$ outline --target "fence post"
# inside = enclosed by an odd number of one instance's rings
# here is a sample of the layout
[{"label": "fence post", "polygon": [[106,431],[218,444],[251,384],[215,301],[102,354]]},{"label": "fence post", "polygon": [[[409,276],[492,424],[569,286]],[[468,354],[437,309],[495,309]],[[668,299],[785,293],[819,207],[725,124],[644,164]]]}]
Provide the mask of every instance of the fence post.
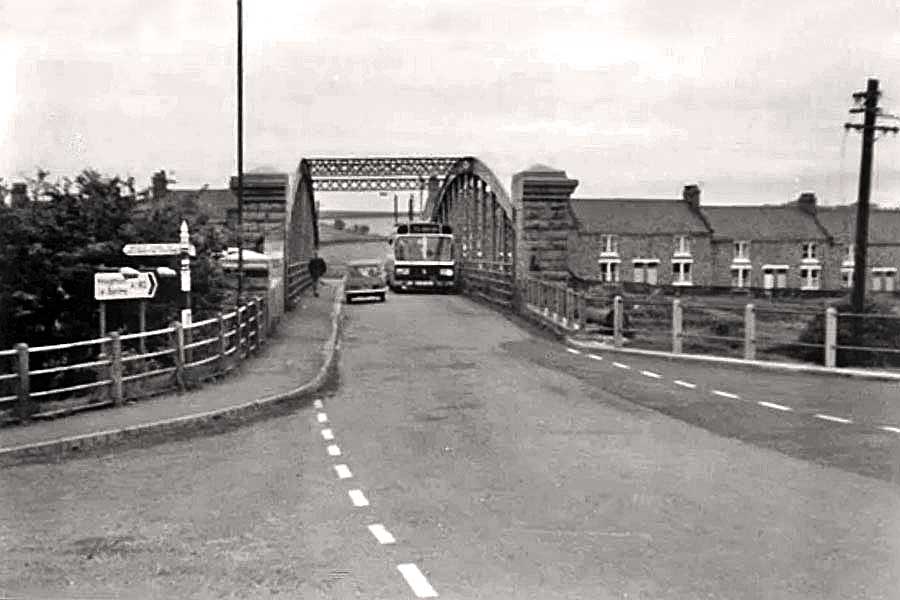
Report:
[{"label": "fence post", "polygon": [[683,311],[681,302],[678,298],[672,300],[672,352],[678,354],[682,353],[683,347]]},{"label": "fence post", "polygon": [[580,293],[578,296],[578,329],[583,332],[586,330],[587,316],[587,308],[588,304],[587,299],[587,295],[584,293]]},{"label": "fence post", "polygon": [[623,344],[623,300],[620,295],[616,295],[614,299],[613,331],[614,343],[614,347],[621,347]]},{"label": "fence post", "polygon": [[258,297],[253,300],[255,323],[254,330],[255,328],[254,336],[256,353],[260,353],[262,344],[261,335],[262,335],[260,301]]},{"label": "fence post", "polygon": [[242,337],[243,333],[243,327],[241,315],[241,306],[238,306],[235,311],[235,354],[237,362],[241,362],[243,359],[242,351],[243,347]]},{"label": "fence post", "polygon": [[837,310],[833,307],[827,307],[825,315],[825,345],[824,352],[825,366],[832,368],[836,366],[836,360],[838,320]]},{"label": "fence post", "polygon": [[744,358],[748,360],[756,360],[756,330],[755,307],[753,303],[749,303],[745,306],[744,325]]},{"label": "fence post", "polygon": [[217,316],[218,325],[219,359],[219,368],[221,373],[226,372],[227,358],[227,341],[225,320],[222,312],[220,311]]},{"label": "fence post", "polygon": [[110,354],[110,377],[111,381],[110,386],[113,400],[115,405],[121,405],[124,399],[123,390],[123,374],[124,368],[122,360],[122,344],[120,336],[118,332],[113,332],[109,334],[111,351]]},{"label": "fence post", "polygon": [[19,418],[23,421],[28,420],[35,410],[30,399],[30,379],[29,352],[27,344],[21,343],[15,346],[17,357],[18,387],[17,391],[18,399],[17,410]]},{"label": "fence post", "polygon": [[177,387],[183,390],[185,387],[185,364],[184,331],[181,322],[174,322],[172,326],[173,330],[173,335],[175,347],[174,348],[175,367],[176,369],[175,374]]}]

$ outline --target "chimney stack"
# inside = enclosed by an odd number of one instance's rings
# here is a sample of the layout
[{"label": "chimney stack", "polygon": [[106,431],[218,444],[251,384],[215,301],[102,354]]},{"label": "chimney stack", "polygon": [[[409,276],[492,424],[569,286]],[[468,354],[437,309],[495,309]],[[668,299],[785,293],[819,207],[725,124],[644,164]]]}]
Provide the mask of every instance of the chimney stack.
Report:
[{"label": "chimney stack", "polygon": [[799,197],[796,202],[799,208],[805,212],[814,215],[816,214],[817,199],[815,193],[811,192],[803,192]]},{"label": "chimney stack", "polygon": [[683,200],[689,204],[692,209],[699,210],[700,206],[700,198],[701,192],[699,186],[694,184],[684,186],[683,191]]},{"label": "chimney stack", "polygon": [[24,183],[13,183],[11,191],[11,206],[15,208],[21,208],[27,206],[29,201],[27,193],[27,185]]}]

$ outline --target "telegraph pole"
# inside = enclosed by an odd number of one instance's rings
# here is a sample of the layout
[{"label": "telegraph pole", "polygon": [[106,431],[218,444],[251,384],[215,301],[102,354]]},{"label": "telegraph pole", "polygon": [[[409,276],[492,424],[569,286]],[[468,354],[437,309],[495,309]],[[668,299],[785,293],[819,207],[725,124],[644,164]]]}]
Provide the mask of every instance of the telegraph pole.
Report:
[{"label": "telegraph pole", "polygon": [[239,310],[242,299],[244,285],[243,252],[243,54],[242,49],[243,45],[242,20],[242,0],[237,0],[237,172],[237,193],[238,215],[237,223],[238,235],[237,245],[238,251],[238,279],[236,305],[236,310]]},{"label": "telegraph pole", "polygon": [[877,79],[868,79],[866,92],[854,92],[853,97],[857,104],[862,103],[863,107],[858,107],[850,110],[850,114],[864,113],[864,124],[845,123],[845,129],[862,130],[862,146],[856,222],[856,237],[854,259],[853,285],[851,302],[853,313],[863,313],[865,304],[866,269],[868,237],[869,204],[871,188],[871,174],[876,132],[898,132],[898,127],[877,126],[876,121],[880,111],[878,107],[879,83]]}]

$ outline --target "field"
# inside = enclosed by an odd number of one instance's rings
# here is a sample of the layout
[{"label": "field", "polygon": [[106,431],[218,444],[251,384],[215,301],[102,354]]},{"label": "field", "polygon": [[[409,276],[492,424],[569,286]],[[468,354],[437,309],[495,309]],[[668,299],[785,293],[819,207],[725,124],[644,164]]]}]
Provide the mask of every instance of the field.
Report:
[{"label": "field", "polygon": [[390,248],[385,241],[361,241],[354,243],[346,243],[323,245],[319,247],[319,254],[325,260],[327,267],[326,277],[339,277],[343,275],[348,261],[362,259],[385,259]]}]

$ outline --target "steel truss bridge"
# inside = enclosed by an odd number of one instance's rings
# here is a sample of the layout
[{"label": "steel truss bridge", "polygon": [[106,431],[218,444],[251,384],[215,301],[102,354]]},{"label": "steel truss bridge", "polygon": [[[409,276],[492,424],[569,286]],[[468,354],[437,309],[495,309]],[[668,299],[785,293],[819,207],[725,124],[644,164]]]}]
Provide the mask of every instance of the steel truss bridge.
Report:
[{"label": "steel truss bridge", "polygon": [[371,158],[306,158],[314,190],[324,192],[412,191],[428,189],[428,181],[433,178],[442,183],[449,172],[460,159],[456,157],[375,157]]}]

